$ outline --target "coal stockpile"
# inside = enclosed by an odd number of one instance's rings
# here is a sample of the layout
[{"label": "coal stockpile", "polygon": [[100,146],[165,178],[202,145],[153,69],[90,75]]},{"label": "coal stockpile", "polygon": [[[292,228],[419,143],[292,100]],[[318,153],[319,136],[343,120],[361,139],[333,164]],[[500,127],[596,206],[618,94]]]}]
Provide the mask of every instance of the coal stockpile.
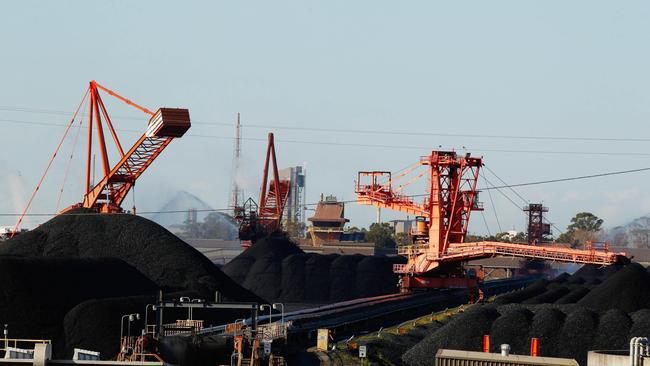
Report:
[{"label": "coal stockpile", "polygon": [[568,358],[575,358],[581,364],[586,365],[587,353],[591,348],[598,325],[598,314],[588,309],[578,308],[568,314],[562,327],[559,331],[559,340],[556,348],[553,352],[553,356]]},{"label": "coal stockpile", "polygon": [[499,316],[499,314],[494,306],[479,306],[471,309],[457,316],[442,327],[405,352],[401,359],[407,364],[415,366],[434,365],[435,361],[434,356],[439,348],[458,349],[472,351],[481,351],[482,347],[482,336],[489,333],[493,323]]},{"label": "coal stockpile", "polygon": [[523,289],[516,291],[511,292],[500,296],[495,299],[495,303],[500,304],[519,303],[524,301],[532,297],[542,294],[547,291],[547,280],[539,280]]},{"label": "coal stockpile", "polygon": [[[491,352],[500,352],[500,345],[506,343],[510,344],[513,353],[520,353],[529,347],[528,338],[530,324],[534,315],[529,309],[517,306],[506,306],[498,309],[500,315],[493,323],[489,332],[491,339]],[[518,324],[514,328],[512,324]]]},{"label": "coal stockpile", "polygon": [[293,243],[284,237],[271,236],[260,240],[223,267],[223,271],[239,284],[259,296],[271,301],[310,303],[329,303],[396,292],[398,279],[392,269],[393,263],[402,263],[405,259],[398,257],[382,257],[355,255],[339,255],[335,254],[323,255],[311,253],[305,253]]},{"label": "coal stockpile", "polygon": [[404,353],[414,345],[421,341],[426,336],[442,327],[444,323],[438,322],[433,322],[423,325],[419,325],[413,328],[407,333],[403,335],[383,332],[378,338],[366,343],[369,361],[379,364],[386,364],[388,360],[392,365],[403,365],[404,363],[401,358]]},{"label": "coal stockpile", "polygon": [[[56,355],[61,355],[68,346],[67,340],[64,336],[65,330],[64,317],[78,304],[91,299],[99,299],[147,294],[156,296],[157,286],[135,269],[119,259],[24,258],[0,257],[0,277],[2,281],[0,288],[0,323],[9,325],[10,337],[15,338],[40,339],[52,339]],[[114,344],[119,337],[119,330],[111,336]],[[116,323],[119,318],[113,317],[110,324]],[[93,338],[93,333],[86,333],[86,337]],[[89,314],[94,318],[97,314]]]},{"label": "coal stockpile", "polygon": [[[116,355],[119,351],[120,318],[125,314],[133,313],[136,308],[141,315],[141,319],[131,322],[131,334],[140,332],[144,325],[144,310],[147,304],[151,304],[156,300],[156,296],[131,296],[129,297],[116,297],[105,299],[90,299],[79,304],[68,312],[63,320],[63,334],[65,341],[65,348],[63,352],[66,358],[72,357],[73,349],[80,348],[98,351],[103,355]],[[154,314],[151,310],[148,315],[151,320]],[[125,327],[129,321],[124,321]]]},{"label": "coal stockpile", "polygon": [[521,302],[524,304],[533,304],[552,303],[562,298],[570,293],[572,291],[566,286],[558,286],[551,289],[549,285],[549,289],[546,291]]},{"label": "coal stockpile", "polygon": [[628,338],[637,337],[650,337],[650,309],[643,309],[630,314],[629,315],[633,322],[629,332]]},{"label": "coal stockpile", "polygon": [[[580,364],[585,365],[588,351],[599,349],[626,349],[631,336],[650,336],[650,302],[648,296],[650,285],[646,268],[637,264],[603,268],[592,266],[584,266],[571,276],[562,275],[551,281],[537,281],[525,289],[512,292],[498,297],[495,304],[476,305],[471,311],[476,309],[493,314],[493,318],[474,315],[476,319],[472,319],[469,312],[457,316],[445,325],[405,352],[402,359],[406,365],[434,365],[432,355],[441,347],[465,350],[479,350],[482,343],[480,338],[488,333],[491,337],[492,352],[498,352],[498,346],[503,343],[510,344],[513,354],[528,354],[532,336],[540,339],[540,352],[541,356],[575,358]],[[467,326],[468,318],[476,323],[476,327]],[[485,326],[491,318],[491,326]]]},{"label": "coal stockpile", "polygon": [[121,259],[139,271],[152,281],[164,292],[187,291],[194,291],[206,298],[213,298],[215,291],[219,291],[225,299],[236,301],[256,301],[260,299],[243,289],[222,272],[203,255],[164,228],[149,220],[135,215],[125,214],[93,214],[90,210],[79,209],[66,214],[58,216],[35,229],[5,242],[0,248],[0,255],[11,255],[29,257],[111,258]]},{"label": "coal stockpile", "polygon": [[538,338],[540,343],[540,354],[547,355],[551,354],[557,349],[560,336],[558,330],[562,328],[566,317],[566,314],[556,307],[552,307],[540,307],[534,314],[530,327],[530,337]]},{"label": "coal stockpile", "polygon": [[610,309],[619,309],[629,313],[650,306],[650,275],[646,269],[641,265],[637,263],[632,263],[613,274],[583,297],[577,304],[596,310],[603,311]]},{"label": "coal stockpile", "polygon": [[559,298],[554,302],[557,304],[571,304],[575,303],[584,297],[590,291],[589,288],[582,285],[574,285],[570,285],[567,287],[571,290],[567,294]]},{"label": "coal stockpile", "polygon": [[598,350],[617,349],[625,349],[629,344],[628,334],[632,325],[632,320],[628,314],[621,310],[617,309],[612,309],[600,314],[598,328],[594,339],[593,348]]},{"label": "coal stockpile", "polygon": [[305,278],[305,282],[304,297],[302,301],[306,302],[325,303],[330,302],[330,295],[329,291],[330,287],[330,264],[339,256],[335,255],[322,255],[311,253],[307,255],[304,268]]},{"label": "coal stockpile", "polygon": [[[0,320],[9,325],[11,337],[52,339],[54,346],[54,357],[71,357],[72,348],[79,347],[101,351],[103,358],[113,358],[117,350],[119,338],[119,319],[125,313],[144,313],[146,305],[155,300],[159,290],[167,294],[166,298],[187,296],[212,300],[218,291],[226,301],[247,301],[262,302],[263,300],[234,282],[200,253],[160,226],[146,219],[132,215],[96,215],[84,210],[75,210],[72,214],[59,216],[35,229],[3,243],[0,247],[0,275],[3,280],[0,290]],[[242,315],[221,312],[205,318],[215,324],[222,324]],[[142,324],[133,323],[134,329],[140,332]]]},{"label": "coal stockpile", "polygon": [[356,286],[348,286],[349,281],[356,283],[357,273],[357,266],[364,256],[359,255],[350,255],[348,256],[340,256],[332,261],[329,267],[330,277],[330,286],[329,295],[330,301],[337,302],[342,301],[356,297]]}]

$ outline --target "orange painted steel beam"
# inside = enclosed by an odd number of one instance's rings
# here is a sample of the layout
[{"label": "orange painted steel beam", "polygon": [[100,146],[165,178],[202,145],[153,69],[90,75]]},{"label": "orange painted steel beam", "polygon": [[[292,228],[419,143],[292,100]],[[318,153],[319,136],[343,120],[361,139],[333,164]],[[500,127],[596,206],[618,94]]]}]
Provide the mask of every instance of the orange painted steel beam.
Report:
[{"label": "orange painted steel beam", "polygon": [[122,101],[129,105],[130,105],[140,110],[149,115],[153,116],[155,113],[148,109],[148,108],[141,106],[111,90],[99,84],[94,80],[90,81],[92,87],[100,89]]},{"label": "orange painted steel beam", "polygon": [[461,243],[450,244],[447,252],[439,256],[429,251],[427,245],[417,245],[401,247],[397,253],[401,255],[405,255],[410,259],[407,264],[394,265],[395,273],[423,274],[435,269],[441,264],[447,262],[459,262],[496,256],[504,256],[555,261],[560,262],[583,264],[610,265],[617,263],[619,257],[623,257],[627,254],[623,252],[616,253],[605,250],[589,249],[576,249],[553,246],[536,246],[525,244],[495,242],[483,241],[485,242]]},{"label": "orange painted steel beam", "polygon": [[[259,219],[269,221],[273,221],[274,229],[279,229],[284,209],[288,196],[290,188],[290,181],[286,180],[280,180],[274,143],[274,137],[273,133],[269,133],[264,169],[263,170],[263,179],[260,191]],[[268,180],[269,167],[272,169],[273,179],[269,184]]]},{"label": "orange painted steel beam", "polygon": [[[86,168],[86,191],[82,202],[69,207],[62,212],[79,207],[92,208],[99,212],[105,213],[122,212],[121,205],[136,181],[169,144],[174,138],[181,137],[191,126],[188,109],[159,108],[155,113],[148,109],[139,105],[111,90],[99,84],[94,80],[89,83],[90,104],[89,113],[89,127]],[[146,131],[126,153],[119,139],[98,90],[103,91],[125,103],[138,109],[151,116]],[[103,170],[103,177],[92,186],[90,181],[93,144],[93,126],[97,132],[97,137]],[[119,161],[114,166],[110,165],[104,133],[103,122],[107,125],[119,155]]]}]

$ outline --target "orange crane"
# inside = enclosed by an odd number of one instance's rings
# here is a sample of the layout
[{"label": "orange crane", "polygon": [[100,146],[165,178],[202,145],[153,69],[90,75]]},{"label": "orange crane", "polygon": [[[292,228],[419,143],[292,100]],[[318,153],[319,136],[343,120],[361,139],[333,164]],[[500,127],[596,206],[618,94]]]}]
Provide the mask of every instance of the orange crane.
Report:
[{"label": "orange crane", "polygon": [[[241,240],[254,242],[258,239],[270,234],[277,233],[282,231],[282,218],[284,209],[290,189],[291,180],[284,180],[280,179],[275,150],[273,133],[269,133],[266,153],[265,164],[263,170],[263,179],[260,191],[259,206],[251,197],[246,201],[242,207],[235,207],[235,218],[240,222],[239,237]],[[273,179],[268,181],[269,165],[271,165]]]},{"label": "orange crane", "polygon": [[[134,186],[136,181],[169,144],[175,138],[182,137],[191,126],[189,113],[188,109],[172,108],[160,108],[155,112],[137,104],[92,80],[89,84],[88,89],[67,128],[36,189],[30,199],[14,230],[18,230],[22,221],[60,148],[79,112],[81,106],[88,100],[88,133],[86,171],[83,201],[62,210],[62,214],[76,208],[89,208],[101,213],[118,213],[123,211],[121,206],[128,193]],[[148,126],[145,132],[133,145],[129,150],[124,150],[99,92],[100,90],[137,109],[149,116]],[[93,151],[93,130],[96,131],[98,148],[101,158],[101,166],[104,175],[95,183],[91,182],[91,178]],[[111,166],[104,131],[105,126],[108,130],[119,154],[117,163]]]},{"label": "orange crane", "polygon": [[[607,265],[616,263],[625,257],[625,253],[612,253],[606,247],[600,251],[590,245],[584,250],[555,246],[544,246],[484,241],[476,243],[464,243],[471,212],[484,209],[478,199],[477,184],[482,163],[482,158],[469,155],[459,156],[454,151],[433,151],[430,155],[421,157],[420,161],[394,177],[388,171],[359,171],[355,189],[358,203],[416,215],[416,227],[411,233],[413,244],[398,248],[398,254],[407,256],[407,264],[394,264],[394,271],[402,276],[402,286],[404,290],[415,288],[462,287],[476,287],[477,279],[465,275],[462,265],[466,261],[499,255],[577,263]],[[403,195],[402,190],[425,176],[428,178],[427,192],[422,201],[415,201],[413,196]],[[413,178],[400,185],[396,185],[397,181],[414,173],[419,167],[428,167]]]}]

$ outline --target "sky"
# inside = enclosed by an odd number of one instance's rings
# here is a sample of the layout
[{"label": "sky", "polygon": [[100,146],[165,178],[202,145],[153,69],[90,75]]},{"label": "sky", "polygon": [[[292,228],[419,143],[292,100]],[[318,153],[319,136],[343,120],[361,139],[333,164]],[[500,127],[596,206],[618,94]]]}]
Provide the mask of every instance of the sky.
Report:
[{"label": "sky", "polygon": [[[0,201],[0,214],[20,213],[41,176],[90,80],[94,80],[153,110],[161,106],[190,108],[193,125],[187,135],[172,142],[137,183],[135,199],[139,211],[157,211],[177,190],[189,191],[216,208],[226,208],[229,199],[234,123],[240,112],[243,126],[241,181],[250,196],[258,195],[267,132],[274,132],[279,166],[307,166],[307,202],[317,202],[321,193],[334,195],[343,200],[354,200],[354,182],[357,170],[400,170],[436,149],[452,149],[484,157],[486,179],[499,184],[497,177],[510,184],[649,167],[650,115],[650,3],[641,1],[407,1],[297,1],[40,1],[3,2],[0,14],[0,189],[7,194]],[[517,188],[518,198],[512,191],[481,193],[486,212],[473,214],[470,231],[484,233],[524,228],[523,201],[542,202],[549,207],[548,219],[563,230],[576,212],[589,211],[604,219],[609,228],[650,212],[649,171],[632,174]],[[82,132],[75,145],[73,128],[38,193],[30,213],[51,213],[82,199],[85,137]],[[146,127],[147,118],[142,113],[105,95],[104,99],[124,145],[130,146]],[[349,203],[345,210],[353,226],[366,226],[375,220],[375,208]],[[405,218],[403,214],[383,211],[383,220]],[[0,216],[0,225],[13,225],[16,216]],[[27,225],[35,225],[47,217],[30,217]],[[420,194],[425,188],[417,186],[407,193]]]}]

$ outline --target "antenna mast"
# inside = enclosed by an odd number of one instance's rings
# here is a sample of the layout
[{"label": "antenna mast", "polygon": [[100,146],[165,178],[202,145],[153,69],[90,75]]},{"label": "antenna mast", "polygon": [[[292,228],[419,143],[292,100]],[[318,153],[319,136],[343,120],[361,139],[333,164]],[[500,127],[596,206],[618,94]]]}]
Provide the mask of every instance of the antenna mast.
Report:
[{"label": "antenna mast", "polygon": [[237,115],[237,122],[235,128],[235,135],[233,157],[232,167],[231,174],[231,206],[233,210],[233,216],[235,216],[237,208],[240,206],[239,198],[241,194],[241,191],[237,179],[239,169],[241,150],[241,133],[240,112]]}]

